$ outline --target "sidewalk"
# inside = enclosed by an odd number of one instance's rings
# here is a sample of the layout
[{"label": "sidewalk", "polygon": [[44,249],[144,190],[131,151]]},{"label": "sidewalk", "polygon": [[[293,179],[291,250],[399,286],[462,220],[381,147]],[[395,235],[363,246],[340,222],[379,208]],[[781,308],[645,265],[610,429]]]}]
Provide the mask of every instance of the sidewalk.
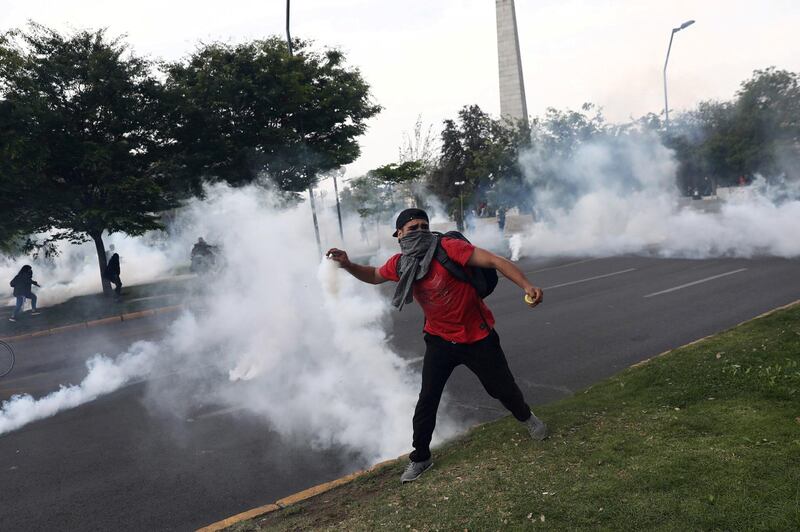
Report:
[{"label": "sidewalk", "polygon": [[122,296],[119,300],[99,294],[94,294],[75,297],[65,302],[51,306],[40,308],[41,314],[32,317],[30,313],[30,302],[26,301],[25,312],[14,322],[8,321],[14,306],[0,307],[0,339],[18,336],[98,320],[119,318],[123,315],[181,305],[191,294],[195,285],[195,277],[180,276],[144,285],[123,286]]}]

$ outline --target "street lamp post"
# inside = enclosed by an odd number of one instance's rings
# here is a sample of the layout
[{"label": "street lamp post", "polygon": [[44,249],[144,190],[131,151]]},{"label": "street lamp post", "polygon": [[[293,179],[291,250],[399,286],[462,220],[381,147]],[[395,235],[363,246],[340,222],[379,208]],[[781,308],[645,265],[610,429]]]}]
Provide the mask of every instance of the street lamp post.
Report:
[{"label": "street lamp post", "polygon": [[332,172],[334,188],[336,199],[336,206],[341,240],[344,244],[343,228],[341,212],[338,191],[337,176],[343,176],[345,172],[345,169],[340,167]]},{"label": "street lamp post", "polygon": [[287,0],[286,5],[286,26],[287,42],[289,54],[293,55],[290,31],[290,0]]},{"label": "street lamp post", "polygon": [[[322,249],[320,237],[319,228],[316,212],[314,197],[313,185],[309,184],[308,192],[316,240],[319,254],[322,255]],[[287,44],[289,55],[292,56],[293,54],[290,31],[290,0],[287,0],[286,5],[286,24]]]},{"label": "street lamp post", "polygon": [[460,209],[460,225],[462,225],[458,229],[463,231],[464,225],[463,199],[463,185],[465,185],[465,181],[458,181],[453,184],[459,187]]},{"label": "street lamp post", "polygon": [[664,96],[665,104],[665,128],[669,129],[669,119],[668,115],[669,109],[668,103],[666,74],[667,68],[671,47],[675,33],[684,29],[695,23],[695,20],[688,20],[676,28],[673,28],[671,34],[663,71]]}]

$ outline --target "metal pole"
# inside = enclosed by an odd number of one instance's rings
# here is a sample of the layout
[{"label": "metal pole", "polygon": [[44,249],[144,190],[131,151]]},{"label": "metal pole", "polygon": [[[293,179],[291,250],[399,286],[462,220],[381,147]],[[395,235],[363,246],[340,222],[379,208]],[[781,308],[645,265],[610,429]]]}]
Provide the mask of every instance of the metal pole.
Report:
[{"label": "metal pole", "polygon": [[340,236],[342,243],[344,243],[343,230],[342,219],[341,215],[340,204],[338,194],[337,176],[335,172],[333,175],[333,179],[336,201],[336,206],[339,226],[340,232]]},{"label": "metal pole", "polygon": [[462,227],[464,224],[464,220],[463,201],[463,188],[460,188],[460,207],[461,217]]},{"label": "metal pole", "polygon": [[675,34],[677,30],[673,29],[671,33],[669,44],[664,66],[663,73],[664,94],[665,106],[665,129],[669,129],[669,122],[668,111],[669,113],[667,90],[667,81],[666,76],[667,68],[671,47],[673,40]]},{"label": "metal pole", "polygon": [[316,241],[318,249],[320,255],[322,255],[322,250],[319,230],[316,212],[315,206],[314,193],[313,187],[309,186],[308,192],[310,200],[310,204],[312,212],[312,216],[315,232]]},{"label": "metal pole", "polygon": [[293,54],[290,31],[290,0],[287,0],[286,5],[286,25],[287,43],[290,57]]},{"label": "metal pole", "polygon": [[667,92],[667,85],[666,74],[669,57],[673,40],[675,33],[689,27],[696,22],[693,20],[688,20],[680,25],[679,27],[672,29],[663,71],[664,94],[665,104],[665,129],[669,129],[669,110]]},{"label": "metal pole", "polygon": [[[313,186],[309,184],[308,192],[309,196],[316,241],[319,254],[322,255],[322,250],[319,229],[316,212],[314,198]],[[290,32],[290,0],[287,0],[286,5],[286,23],[287,43],[289,55],[293,55]]]}]

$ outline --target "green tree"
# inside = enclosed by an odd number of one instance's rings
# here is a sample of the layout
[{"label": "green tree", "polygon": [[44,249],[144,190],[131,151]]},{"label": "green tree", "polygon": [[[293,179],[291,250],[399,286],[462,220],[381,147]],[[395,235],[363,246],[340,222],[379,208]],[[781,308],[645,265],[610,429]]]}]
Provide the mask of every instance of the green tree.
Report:
[{"label": "green tree", "polygon": [[[737,93],[736,108],[736,123],[732,133],[735,150],[733,157],[742,172],[748,174],[761,172],[771,176],[788,170],[796,173],[797,152],[800,145],[800,86],[798,74],[783,70],[778,70],[773,67],[763,70],[756,70],[751,79],[744,81]],[[785,164],[787,157],[791,159],[791,164]]]},{"label": "green tree", "polygon": [[237,45],[214,43],[200,47],[187,61],[166,65],[168,91],[173,109],[171,136],[174,140],[172,151],[173,170],[193,180],[196,190],[203,180],[222,180],[236,186],[266,178],[272,179],[281,190],[295,192],[304,190],[314,183],[318,175],[351,162],[361,154],[356,138],[365,132],[367,119],[379,112],[380,107],[371,102],[368,86],[357,69],[346,67],[344,55],[338,50],[312,51],[308,42],[293,41],[294,55],[290,55],[284,40],[275,37]]},{"label": "green tree", "polygon": [[377,168],[368,172],[375,178],[388,183],[400,184],[418,179],[425,174],[425,165],[423,161],[419,160],[413,160],[400,163],[391,163]]},{"label": "green tree", "polygon": [[[175,200],[156,164],[160,144],[159,125],[163,123],[160,85],[151,72],[151,64],[130,52],[121,38],[108,38],[104,31],[80,31],[66,36],[44,26],[32,23],[26,30],[14,30],[3,34],[0,43],[0,166],[3,175],[0,181],[0,229],[6,235],[50,232],[41,245],[64,239],[74,242],[94,240],[101,274],[106,264],[103,233],[123,232],[136,235],[161,227],[157,212],[174,206]],[[102,279],[104,291],[110,293],[109,283]]]},{"label": "green tree", "polygon": [[797,177],[800,160],[800,78],[797,73],[768,68],[754,71],[752,77],[742,83],[733,101],[709,101],[700,103],[696,108],[679,115],[670,130],[664,133],[665,144],[674,149],[681,164],[679,179],[685,187],[695,188],[699,179],[709,176],[719,184],[733,185],[743,176],[750,176],[756,173],[772,176],[784,173]]},{"label": "green tree", "polygon": [[606,133],[608,128],[601,111],[592,103],[583,103],[580,111],[570,110],[562,111],[552,108],[547,109],[543,118],[535,121],[532,134],[536,146],[548,153],[562,157],[569,157],[581,145]]},{"label": "green tree", "polygon": [[456,120],[446,120],[441,135],[441,150],[438,165],[429,178],[429,186],[432,192],[446,200],[454,207],[461,191],[455,182],[464,182],[463,188],[466,202],[496,198],[496,187],[503,182],[513,182],[517,185],[522,184],[522,174],[518,160],[520,151],[530,146],[530,129],[524,121],[511,121],[494,119],[475,104],[461,109]]}]

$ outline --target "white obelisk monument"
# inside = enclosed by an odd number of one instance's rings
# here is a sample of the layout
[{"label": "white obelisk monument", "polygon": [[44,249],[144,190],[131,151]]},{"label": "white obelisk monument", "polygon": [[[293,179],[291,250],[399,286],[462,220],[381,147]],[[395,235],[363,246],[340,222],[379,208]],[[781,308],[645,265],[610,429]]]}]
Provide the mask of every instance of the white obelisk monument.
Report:
[{"label": "white obelisk monument", "polygon": [[496,16],[497,38],[501,116],[528,121],[528,116],[516,18],[514,0],[496,0]]}]

